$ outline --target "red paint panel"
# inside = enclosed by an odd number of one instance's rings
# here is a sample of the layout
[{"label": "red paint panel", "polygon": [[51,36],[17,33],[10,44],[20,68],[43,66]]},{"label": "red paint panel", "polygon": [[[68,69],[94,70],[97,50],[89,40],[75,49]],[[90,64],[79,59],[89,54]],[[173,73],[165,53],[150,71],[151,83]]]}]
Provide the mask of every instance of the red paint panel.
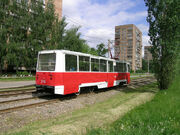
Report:
[{"label": "red paint panel", "polygon": [[107,83],[107,73],[98,73],[82,72],[75,73],[69,72],[65,73],[64,73],[63,77],[64,81],[64,89],[66,94],[68,94],[78,92],[79,88],[79,84],[80,85],[83,83],[91,83],[102,82],[106,81]]},{"label": "red paint panel", "polygon": [[36,75],[36,84],[39,85],[54,86],[63,85],[63,74],[61,73],[47,72],[37,72]]},{"label": "red paint panel", "polygon": [[64,85],[64,94],[69,94],[73,93],[78,92],[79,88],[79,84],[80,85],[83,83],[89,83],[104,82],[108,82],[108,87],[113,87],[114,80],[122,80],[126,79],[129,84],[130,80],[130,73],[106,73],[88,72],[70,72],[58,73],[52,72],[54,73],[48,72],[37,72],[36,75],[36,84],[38,85],[55,86]]}]

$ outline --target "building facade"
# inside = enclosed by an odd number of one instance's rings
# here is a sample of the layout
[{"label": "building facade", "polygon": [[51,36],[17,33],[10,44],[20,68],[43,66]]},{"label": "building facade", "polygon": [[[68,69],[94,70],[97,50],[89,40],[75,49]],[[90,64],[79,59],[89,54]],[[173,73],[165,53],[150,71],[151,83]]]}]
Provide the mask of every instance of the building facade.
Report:
[{"label": "building facade", "polygon": [[147,60],[152,60],[152,55],[149,49],[153,46],[144,46],[144,59]]},{"label": "building facade", "polygon": [[[58,16],[59,19],[63,18],[62,17],[62,0],[53,0],[55,11],[55,12]],[[44,0],[45,4],[49,1],[48,0]]]},{"label": "building facade", "polygon": [[129,25],[125,25],[115,26],[115,41],[114,54],[115,58],[119,59],[121,61],[126,61],[130,63],[131,68],[133,71],[140,70],[142,67],[142,32],[133,24],[127,24]]}]

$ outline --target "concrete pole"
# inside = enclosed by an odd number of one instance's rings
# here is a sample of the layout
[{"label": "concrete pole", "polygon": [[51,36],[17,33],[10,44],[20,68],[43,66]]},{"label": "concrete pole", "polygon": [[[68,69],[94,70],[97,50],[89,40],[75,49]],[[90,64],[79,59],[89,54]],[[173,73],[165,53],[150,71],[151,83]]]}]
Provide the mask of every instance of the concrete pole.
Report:
[{"label": "concrete pole", "polygon": [[148,58],[148,75],[149,73],[149,56]]},{"label": "concrete pole", "polygon": [[108,58],[110,58],[110,40],[108,40]]}]

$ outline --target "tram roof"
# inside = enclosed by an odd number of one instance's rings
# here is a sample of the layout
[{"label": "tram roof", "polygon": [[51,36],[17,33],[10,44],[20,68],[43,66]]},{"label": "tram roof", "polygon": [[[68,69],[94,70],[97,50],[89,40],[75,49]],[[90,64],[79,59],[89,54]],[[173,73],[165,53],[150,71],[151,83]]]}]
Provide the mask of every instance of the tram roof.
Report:
[{"label": "tram roof", "polygon": [[52,53],[60,53],[61,52],[62,53],[75,55],[84,56],[88,56],[92,58],[102,59],[112,61],[118,61],[122,63],[129,63],[125,61],[121,61],[109,58],[98,56],[93,55],[79,52],[72,51],[66,50],[42,50],[44,51],[39,51],[39,54]]}]

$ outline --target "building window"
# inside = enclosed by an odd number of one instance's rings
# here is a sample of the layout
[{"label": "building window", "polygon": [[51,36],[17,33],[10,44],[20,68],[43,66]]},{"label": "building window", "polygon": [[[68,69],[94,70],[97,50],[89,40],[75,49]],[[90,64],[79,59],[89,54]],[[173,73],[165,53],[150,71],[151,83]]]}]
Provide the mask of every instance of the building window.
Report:
[{"label": "building window", "polygon": [[79,56],[79,71],[89,71],[90,69],[90,58],[85,56]]},{"label": "building window", "polygon": [[77,56],[73,55],[66,54],[65,57],[65,62],[66,66],[64,67],[66,67],[66,71],[77,71]]}]

